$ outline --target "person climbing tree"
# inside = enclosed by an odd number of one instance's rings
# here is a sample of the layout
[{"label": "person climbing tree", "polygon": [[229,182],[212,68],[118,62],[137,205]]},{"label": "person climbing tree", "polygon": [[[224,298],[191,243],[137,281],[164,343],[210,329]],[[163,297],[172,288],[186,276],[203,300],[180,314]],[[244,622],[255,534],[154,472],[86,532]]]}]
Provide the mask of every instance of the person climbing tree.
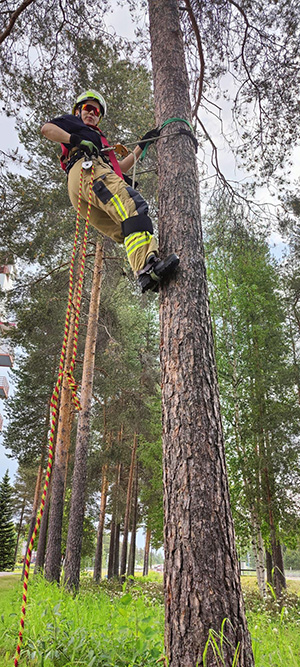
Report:
[{"label": "person climbing tree", "polygon": [[130,179],[124,175],[141,155],[146,142],[159,136],[159,131],[156,127],[145,134],[132,152],[118,162],[114,152],[98,126],[99,122],[106,114],[106,101],[100,93],[91,89],[80,94],[77,98],[72,110],[72,114],[67,114],[45,123],[41,129],[42,134],[47,138],[62,145],[61,165],[68,175],[68,192],[72,204],[77,210],[81,169],[83,172],[83,178],[81,196],[81,213],[85,218],[87,211],[87,204],[89,196],[92,164],[95,168],[90,221],[94,227],[117,242],[125,244],[127,256],[131,267],[143,292],[148,290],[157,291],[159,283],[171,275],[179,264],[179,257],[172,252],[164,261],[158,257],[157,243],[153,233],[153,225],[148,213],[148,204],[137,191],[129,185]]}]

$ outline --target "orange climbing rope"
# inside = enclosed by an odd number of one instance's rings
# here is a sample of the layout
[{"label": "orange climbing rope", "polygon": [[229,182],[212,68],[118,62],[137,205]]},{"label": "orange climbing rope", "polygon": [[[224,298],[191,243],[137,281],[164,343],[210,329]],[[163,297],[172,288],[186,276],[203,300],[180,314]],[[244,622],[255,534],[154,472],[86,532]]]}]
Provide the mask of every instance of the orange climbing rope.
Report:
[{"label": "orange climbing rope", "polygon": [[88,229],[91,207],[91,202],[94,171],[94,165],[91,168],[91,177],[86,221],[83,238],[83,248],[75,309],[73,348],[72,356],[69,370],[64,370],[64,366],[69,329],[73,295],[74,269],[76,250],[79,233],[80,213],[82,193],[82,171],[81,169],[79,188],[75,235],[69,273],[69,286],[68,303],[66,313],[64,335],[61,352],[59,368],[57,381],[53,391],[50,403],[50,429],[48,459],[45,481],[39,510],[37,516],[36,522],[27,551],[25,563],[20,627],[17,646],[14,661],[14,667],[18,667],[24,628],[26,608],[28,583],[30,564],[34,544],[40,525],[44,510],[45,502],[49,486],[53,463],[54,435],[57,417],[58,398],[63,377],[65,373],[71,392],[73,401],[76,409],[80,410],[80,402],[77,395],[77,386],[73,376],[73,372],[77,353],[78,332],[83,280],[84,276]]}]

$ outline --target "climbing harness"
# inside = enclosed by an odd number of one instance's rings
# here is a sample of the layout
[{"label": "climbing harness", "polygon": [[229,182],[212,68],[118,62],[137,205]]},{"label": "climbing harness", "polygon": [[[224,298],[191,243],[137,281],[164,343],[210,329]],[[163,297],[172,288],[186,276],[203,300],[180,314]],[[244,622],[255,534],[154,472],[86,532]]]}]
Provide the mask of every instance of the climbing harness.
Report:
[{"label": "climbing harness", "polygon": [[35,541],[40,525],[43,514],[52,471],[54,452],[54,435],[57,418],[58,401],[61,385],[65,374],[71,393],[73,402],[77,410],[81,409],[79,399],[77,395],[77,386],[73,376],[73,372],[77,354],[79,320],[85,264],[87,243],[88,229],[91,209],[92,191],[94,172],[94,165],[91,163],[91,177],[86,222],[82,242],[83,246],[78,285],[75,310],[73,346],[72,356],[69,369],[65,370],[64,365],[68,338],[73,297],[74,279],[74,268],[77,244],[79,235],[80,215],[82,192],[83,171],[81,169],[78,199],[75,234],[69,272],[69,286],[68,301],[66,313],[64,335],[61,352],[58,375],[57,381],[53,391],[50,403],[50,429],[48,459],[45,480],[40,507],[38,512],[35,526],[31,537],[26,556],[25,561],[21,615],[19,635],[14,661],[14,667],[18,667],[25,621],[29,572],[32,553]]}]

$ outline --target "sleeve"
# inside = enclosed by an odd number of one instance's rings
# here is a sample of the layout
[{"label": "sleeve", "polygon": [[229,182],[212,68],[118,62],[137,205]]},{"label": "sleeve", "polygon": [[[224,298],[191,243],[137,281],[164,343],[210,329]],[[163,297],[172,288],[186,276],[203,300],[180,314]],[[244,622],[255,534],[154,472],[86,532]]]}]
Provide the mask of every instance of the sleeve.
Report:
[{"label": "sleeve", "polygon": [[74,117],[71,115],[65,115],[63,116],[57,117],[50,120],[49,122],[70,133],[78,131],[78,128],[76,122],[74,124]]}]

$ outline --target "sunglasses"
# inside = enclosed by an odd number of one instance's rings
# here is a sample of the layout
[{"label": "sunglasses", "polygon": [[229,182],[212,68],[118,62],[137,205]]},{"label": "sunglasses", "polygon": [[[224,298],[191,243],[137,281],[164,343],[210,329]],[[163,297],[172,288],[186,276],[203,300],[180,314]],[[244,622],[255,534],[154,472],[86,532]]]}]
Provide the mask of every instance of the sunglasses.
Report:
[{"label": "sunglasses", "polygon": [[86,103],[81,106],[83,111],[92,112],[93,112],[96,117],[99,117],[101,114],[101,110],[91,104],[87,103]]}]

